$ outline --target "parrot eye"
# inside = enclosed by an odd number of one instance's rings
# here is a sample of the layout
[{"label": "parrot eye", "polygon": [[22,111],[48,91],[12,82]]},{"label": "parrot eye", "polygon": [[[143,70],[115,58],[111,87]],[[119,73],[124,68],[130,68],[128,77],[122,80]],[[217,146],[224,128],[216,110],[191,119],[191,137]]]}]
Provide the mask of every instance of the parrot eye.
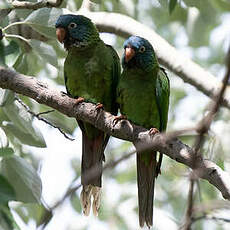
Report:
[{"label": "parrot eye", "polygon": [[145,47],[143,46],[141,46],[139,50],[142,54],[145,50]]},{"label": "parrot eye", "polygon": [[77,24],[72,22],[73,23],[70,23],[68,27],[72,29],[77,27]]}]

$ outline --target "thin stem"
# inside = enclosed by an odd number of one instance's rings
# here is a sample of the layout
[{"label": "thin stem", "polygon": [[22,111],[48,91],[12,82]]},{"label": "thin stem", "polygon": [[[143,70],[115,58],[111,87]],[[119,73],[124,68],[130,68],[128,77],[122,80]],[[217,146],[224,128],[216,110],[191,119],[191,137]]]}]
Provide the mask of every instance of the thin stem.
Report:
[{"label": "thin stem", "polygon": [[25,38],[19,35],[11,34],[5,34],[5,37],[8,38],[15,38],[25,41],[23,42],[29,43],[28,39]]},{"label": "thin stem", "polygon": [[17,21],[19,22],[15,22],[8,25],[2,29],[3,32],[10,28],[11,27],[16,25],[25,24],[29,24],[23,21]]}]

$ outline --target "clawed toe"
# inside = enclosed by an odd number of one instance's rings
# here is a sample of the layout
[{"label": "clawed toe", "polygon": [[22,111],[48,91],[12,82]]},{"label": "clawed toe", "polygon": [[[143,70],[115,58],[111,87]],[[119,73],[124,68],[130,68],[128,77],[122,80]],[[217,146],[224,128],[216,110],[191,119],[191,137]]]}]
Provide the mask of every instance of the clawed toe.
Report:
[{"label": "clawed toe", "polygon": [[79,98],[75,99],[75,103],[78,104],[85,101],[86,100],[82,97],[77,97]]},{"label": "clawed toe", "polygon": [[115,118],[113,120],[113,126],[114,126],[121,120],[127,120],[127,117],[125,115],[121,115],[119,116],[115,116]]},{"label": "clawed toe", "polygon": [[96,110],[104,109],[104,108],[103,104],[99,103],[97,103],[96,106]]},{"label": "clawed toe", "polygon": [[153,127],[153,129],[152,127],[149,131],[149,135],[156,135],[154,134],[159,133],[159,130],[158,129]]}]

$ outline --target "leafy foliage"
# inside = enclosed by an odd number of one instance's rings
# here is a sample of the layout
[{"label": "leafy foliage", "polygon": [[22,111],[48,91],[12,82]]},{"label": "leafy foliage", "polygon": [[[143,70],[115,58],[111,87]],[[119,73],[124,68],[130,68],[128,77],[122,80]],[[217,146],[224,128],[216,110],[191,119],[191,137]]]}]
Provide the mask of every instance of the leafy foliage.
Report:
[{"label": "leafy foliage", "polygon": [[[226,0],[199,1],[195,0],[138,0],[96,0],[92,4],[93,11],[117,12],[130,16],[154,29],[169,42],[220,78],[224,69],[223,65],[226,48],[226,27],[229,18],[230,2]],[[11,208],[28,227],[31,219],[38,225],[43,224],[47,215],[51,220],[52,216],[41,203],[41,180],[36,169],[40,162],[33,152],[40,152],[45,151],[47,144],[40,127],[34,126],[34,119],[17,100],[14,92],[0,89],[0,158],[1,162],[0,179],[0,229],[8,230],[19,229],[11,213]],[[63,90],[63,60],[66,54],[62,47],[56,42],[54,24],[58,16],[66,12],[67,7],[73,11],[80,8],[82,1],[74,0],[66,1],[62,4],[62,8],[44,8],[36,10],[7,10],[11,5],[10,1],[2,0],[0,4],[0,23],[4,36],[0,43],[0,65],[10,67],[23,74],[37,76]],[[97,222],[98,226],[105,226],[109,229],[134,229],[137,225],[137,199],[135,159],[131,158],[110,171],[105,172],[102,207]],[[178,227],[183,221],[183,216],[186,209],[188,188],[188,169],[164,157],[162,173],[157,180],[156,199],[155,204],[157,208],[154,212],[154,220],[172,221]],[[184,83],[170,72],[171,88],[171,103],[168,131],[193,125],[204,115],[209,100],[190,86]],[[213,124],[210,132],[206,137],[203,151],[206,157],[214,160],[221,168],[226,169],[229,165],[229,137],[230,129],[229,122],[230,116],[228,111],[222,109],[220,114]],[[219,199],[219,193],[206,182],[201,181],[196,188],[195,202],[200,205],[211,200]],[[68,118],[57,112],[44,115],[47,119],[70,134],[75,131],[76,123],[74,119]],[[131,143],[116,142],[113,138],[111,145],[107,148],[106,161],[112,160],[130,150]],[[71,196],[71,209],[77,219],[81,213],[78,191]],[[37,104],[28,98],[20,97],[31,109],[37,113],[49,110],[46,106]],[[78,178],[80,170],[80,161],[75,159],[80,155],[80,151],[74,147],[74,151],[78,153],[72,161],[72,178]],[[180,137],[186,144],[193,145],[195,133]],[[121,56],[123,39],[116,37],[114,46]],[[212,229],[230,229],[227,225],[209,222]],[[200,220],[194,224],[194,229],[204,229],[205,220]],[[65,229],[79,229],[79,221],[72,226]],[[81,229],[90,228],[91,220],[86,224],[82,224]],[[10,201],[20,201],[17,206],[11,205]],[[156,221],[156,229],[162,229],[160,224]],[[219,209],[208,211],[212,214],[216,214]],[[162,211],[163,217],[159,218],[158,209]],[[57,162],[53,160],[50,171]],[[36,204],[24,204],[27,202],[36,202]],[[69,154],[67,150],[63,149],[64,154]],[[65,171],[64,165],[61,170]]]}]

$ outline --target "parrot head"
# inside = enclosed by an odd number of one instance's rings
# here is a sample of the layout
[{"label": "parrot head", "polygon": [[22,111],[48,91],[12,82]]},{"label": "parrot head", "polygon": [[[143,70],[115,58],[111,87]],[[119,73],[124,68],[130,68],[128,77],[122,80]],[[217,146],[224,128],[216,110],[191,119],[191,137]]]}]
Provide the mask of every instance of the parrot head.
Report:
[{"label": "parrot head", "polygon": [[80,49],[83,49],[90,46],[94,43],[99,40],[99,34],[95,26],[91,21],[90,19],[84,16],[80,15],[66,14],[68,15],[61,15],[57,20],[55,25],[56,29],[56,34],[59,41],[59,42],[64,43],[64,48],[68,49],[73,46]]},{"label": "parrot head", "polygon": [[141,37],[137,36],[130,36],[124,43],[124,53],[122,59],[122,64],[123,68],[137,68],[141,69],[145,71],[151,71],[154,67],[156,63],[158,65],[154,50],[152,46],[149,41]]}]

